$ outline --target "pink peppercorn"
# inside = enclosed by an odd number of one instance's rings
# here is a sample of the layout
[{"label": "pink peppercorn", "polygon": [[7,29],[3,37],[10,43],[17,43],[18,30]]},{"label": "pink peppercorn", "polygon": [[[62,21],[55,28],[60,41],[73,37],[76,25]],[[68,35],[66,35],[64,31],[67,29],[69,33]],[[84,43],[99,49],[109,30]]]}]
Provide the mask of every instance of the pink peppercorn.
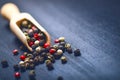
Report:
[{"label": "pink peppercorn", "polygon": [[13,75],[17,78],[20,78],[20,74],[21,73],[17,72]]},{"label": "pink peppercorn", "polygon": [[16,49],[14,49],[13,52],[14,55],[17,55],[18,54],[18,50]]},{"label": "pink peppercorn", "polygon": [[59,39],[57,39],[53,41],[55,42],[53,43],[59,43]]}]

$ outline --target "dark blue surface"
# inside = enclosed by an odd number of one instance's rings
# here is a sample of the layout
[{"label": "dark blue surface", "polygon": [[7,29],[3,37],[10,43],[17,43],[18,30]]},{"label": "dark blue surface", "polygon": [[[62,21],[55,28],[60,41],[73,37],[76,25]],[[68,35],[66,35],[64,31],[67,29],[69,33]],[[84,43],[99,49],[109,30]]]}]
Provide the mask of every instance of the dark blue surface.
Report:
[{"label": "dark blue surface", "polygon": [[[69,42],[76,48],[80,48],[81,50],[82,56],[80,57],[76,57],[75,58],[73,54],[70,55],[66,53],[64,54],[66,55],[68,59],[68,63],[64,65],[61,64],[60,60],[56,61],[54,65],[55,69],[52,71],[48,71],[44,64],[36,67],[36,80],[57,80],[58,75],[59,76],[63,76],[64,80],[120,80],[120,1],[118,0],[32,0],[25,0],[27,1],[19,0],[1,0],[0,3],[0,8],[4,3],[8,2],[12,2],[18,5],[21,11],[30,13],[46,30],[50,33],[52,40],[61,36],[64,36],[68,42]],[[19,49],[19,48],[21,44],[19,40],[17,40],[16,36],[11,32],[8,25],[8,21],[6,20],[1,16],[0,17],[0,61],[4,59],[8,60],[9,64],[9,68],[2,68],[0,63],[0,80],[15,80],[13,75],[14,73],[13,68],[13,64],[18,63],[19,61],[19,56],[13,56],[12,54],[12,50],[16,48]],[[22,72],[21,80],[29,80],[27,72],[23,73]],[[22,51],[20,51],[21,55]]]}]

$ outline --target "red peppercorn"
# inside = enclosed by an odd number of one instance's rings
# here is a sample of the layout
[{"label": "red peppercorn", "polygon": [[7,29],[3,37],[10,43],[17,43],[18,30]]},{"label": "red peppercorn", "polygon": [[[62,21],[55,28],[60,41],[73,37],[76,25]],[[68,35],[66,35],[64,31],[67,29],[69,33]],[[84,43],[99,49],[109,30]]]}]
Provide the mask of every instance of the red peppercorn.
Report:
[{"label": "red peppercorn", "polygon": [[13,52],[14,55],[17,55],[18,54],[18,50],[16,49],[14,49]]},{"label": "red peppercorn", "polygon": [[51,49],[50,48],[49,53],[53,54],[57,51],[55,49]]},{"label": "red peppercorn", "polygon": [[57,39],[53,41],[55,42],[53,43],[59,43],[59,39]]},{"label": "red peppercorn", "polygon": [[26,57],[27,56],[22,55],[21,54],[20,59],[24,61]]},{"label": "red peppercorn", "polygon": [[28,42],[28,45],[31,47],[34,43],[35,42],[32,41]]},{"label": "red peppercorn", "polygon": [[20,76],[20,73],[18,72],[17,72],[13,75],[17,78],[21,77]]},{"label": "red peppercorn", "polygon": [[45,43],[43,47],[45,48],[50,47],[50,44],[49,43]]},{"label": "red peppercorn", "polygon": [[36,33],[34,35],[35,40],[36,39],[40,36]]}]

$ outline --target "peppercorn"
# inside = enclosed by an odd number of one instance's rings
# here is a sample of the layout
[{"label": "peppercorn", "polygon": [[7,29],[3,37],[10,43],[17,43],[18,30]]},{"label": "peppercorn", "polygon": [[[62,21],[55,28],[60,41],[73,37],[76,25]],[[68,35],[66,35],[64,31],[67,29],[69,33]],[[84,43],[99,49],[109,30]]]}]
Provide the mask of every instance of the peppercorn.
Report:
[{"label": "peppercorn", "polygon": [[30,59],[29,62],[31,64],[35,63],[34,62],[33,59]]},{"label": "peppercorn", "polygon": [[15,71],[19,71],[19,66],[20,65],[16,64],[13,66],[14,70]]},{"label": "peppercorn", "polygon": [[38,56],[39,54],[39,53],[35,51],[32,53],[34,57]]},{"label": "peppercorn", "polygon": [[39,46],[38,47],[37,46],[35,50],[37,50],[35,51],[39,53],[41,51],[41,47]]},{"label": "peppercorn", "polygon": [[28,29],[24,28],[20,29],[23,31],[21,32],[28,32]]},{"label": "peppercorn", "polygon": [[53,55],[49,55],[48,57],[47,55],[47,59],[49,59],[53,64],[55,61],[55,59]]},{"label": "peppercorn", "polygon": [[60,76],[56,79],[59,80],[63,80],[63,78],[64,77]]},{"label": "peppercorn", "polygon": [[14,74],[15,78],[20,78],[21,74],[18,72],[17,72]]},{"label": "peppercorn", "polygon": [[9,66],[7,60],[2,60],[1,63],[3,68],[5,68]]},{"label": "peppercorn", "polygon": [[46,48],[50,47],[50,44],[49,43],[45,43],[43,47]]},{"label": "peppercorn", "polygon": [[45,44],[45,40],[40,40],[39,45],[42,46]]},{"label": "peppercorn", "polygon": [[30,41],[30,37],[28,36],[26,36],[26,40],[29,42]]},{"label": "peppercorn", "polygon": [[59,59],[63,54],[63,51],[60,49],[59,48],[55,54],[54,53],[55,59]]},{"label": "peppercorn", "polygon": [[44,63],[45,60],[44,57],[40,57],[39,55],[38,59],[40,64]]},{"label": "peppercorn", "polygon": [[54,45],[53,46],[54,49],[58,49],[59,44],[56,44]]},{"label": "peppercorn", "polygon": [[32,41],[28,42],[28,45],[31,47],[34,43],[35,42]]},{"label": "peppercorn", "polygon": [[61,59],[61,61],[63,64],[67,62],[67,58],[64,56],[62,56]]},{"label": "peppercorn", "polygon": [[40,33],[38,34],[40,37],[40,39],[44,39],[45,37],[44,33]]},{"label": "peppercorn", "polygon": [[26,66],[23,64],[24,65],[20,65],[20,69],[22,73],[23,72],[26,70]]},{"label": "peppercorn", "polygon": [[33,35],[33,30],[31,29],[29,29],[28,32],[29,37],[32,37]]},{"label": "peppercorn", "polygon": [[31,58],[25,58],[24,63],[28,63],[30,59]]},{"label": "peppercorn", "polygon": [[27,63],[25,63],[25,68],[27,69],[31,68],[29,67],[30,65],[30,63],[25,62]]},{"label": "peppercorn", "polygon": [[70,48],[71,46],[71,44],[67,43],[65,44],[65,48]]},{"label": "peppercorn", "polygon": [[27,58],[33,59],[31,58],[35,57],[31,54],[27,54]]},{"label": "peppercorn", "polygon": [[66,42],[60,42],[60,45],[65,46]]},{"label": "peppercorn", "polygon": [[28,36],[28,33],[24,32],[23,32],[25,36]]},{"label": "peppercorn", "polygon": [[34,64],[30,64],[29,67],[29,69],[34,69],[35,67],[35,65]]},{"label": "peppercorn", "polygon": [[66,51],[70,54],[73,52],[72,48],[67,48]]},{"label": "peppercorn", "polygon": [[34,43],[34,45],[38,46],[40,42],[41,41],[36,40]]},{"label": "peppercorn", "polygon": [[20,58],[23,62],[24,61],[26,57],[27,56],[21,55]]},{"label": "peppercorn", "polygon": [[37,46],[33,44],[31,47],[34,51]]},{"label": "peppercorn", "polygon": [[58,54],[62,54],[64,52],[60,49],[58,49],[57,52]]},{"label": "peppercorn", "polygon": [[24,56],[28,56],[26,55],[29,53],[25,52],[23,54]]},{"label": "peppercorn", "polygon": [[24,61],[20,61],[19,64],[20,65],[24,65]]},{"label": "peppercorn", "polygon": [[30,23],[28,26],[29,30],[32,26]]},{"label": "peppercorn", "polygon": [[34,26],[32,26],[32,29],[34,33],[38,33],[38,29]]},{"label": "peppercorn", "polygon": [[52,48],[52,49],[49,50],[49,53],[53,54],[57,51],[56,50]]},{"label": "peppercorn", "polygon": [[65,41],[65,38],[63,37],[59,37],[59,41],[61,42]]},{"label": "peppercorn", "polygon": [[33,36],[30,40],[34,42],[36,41],[36,40]]},{"label": "peppercorn", "polygon": [[74,52],[74,56],[80,56],[81,54],[80,49],[75,49]]},{"label": "peppercorn", "polygon": [[39,64],[39,58],[38,57],[40,56],[36,56],[34,59],[34,64],[37,65]]},{"label": "peppercorn", "polygon": [[34,38],[38,40],[39,39],[41,38],[39,36],[38,33],[34,33]]},{"label": "peppercorn", "polygon": [[55,43],[59,43],[59,39],[55,39],[54,42]]},{"label": "peppercorn", "polygon": [[29,73],[29,78],[34,78],[36,75],[34,70],[30,70]]},{"label": "peppercorn", "polygon": [[52,70],[53,69],[53,65],[51,61],[49,60],[44,61],[46,62],[46,67],[47,65],[48,70]]},{"label": "peppercorn", "polygon": [[21,24],[23,27],[27,27],[28,23],[28,21],[27,20],[23,20]]},{"label": "peppercorn", "polygon": [[59,49],[61,49],[64,53],[65,51],[65,47],[63,45],[59,45],[58,48]]},{"label": "peppercorn", "polygon": [[18,50],[16,49],[14,49],[13,52],[14,55],[17,55],[18,54]]}]

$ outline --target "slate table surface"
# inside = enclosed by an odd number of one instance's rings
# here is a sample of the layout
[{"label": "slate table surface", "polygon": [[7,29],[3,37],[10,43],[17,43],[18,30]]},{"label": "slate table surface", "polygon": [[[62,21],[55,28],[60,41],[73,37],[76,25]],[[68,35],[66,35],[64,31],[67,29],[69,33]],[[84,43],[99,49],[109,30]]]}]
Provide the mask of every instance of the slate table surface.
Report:
[{"label": "slate table surface", "polygon": [[[0,8],[4,3],[11,2],[12,2],[16,4],[20,8],[21,12],[27,12],[29,13],[50,33],[52,41],[56,38],[61,37],[59,36],[64,36],[69,43],[71,43],[74,48],[80,48],[82,54],[80,57],[76,57],[72,54],[70,55],[67,53],[63,53],[67,56],[68,60],[68,63],[63,65],[60,61],[61,60],[57,60],[54,66],[55,69],[51,71],[47,70],[47,69],[44,64],[37,66],[35,70],[36,72],[36,80],[57,80],[57,76],[61,76],[65,79],[63,80],[120,80],[120,1],[118,0],[0,0]],[[9,27],[9,22],[0,15],[0,61],[5,59],[8,61],[9,67],[3,69],[1,63],[0,66],[0,80],[15,80],[14,75],[13,65],[19,62],[19,55],[23,53],[19,48],[22,44],[17,38],[11,31]],[[21,79],[19,80],[29,80],[28,75],[28,71],[21,73]],[[12,55],[12,50],[14,49],[18,49],[20,53],[17,57]]]}]

